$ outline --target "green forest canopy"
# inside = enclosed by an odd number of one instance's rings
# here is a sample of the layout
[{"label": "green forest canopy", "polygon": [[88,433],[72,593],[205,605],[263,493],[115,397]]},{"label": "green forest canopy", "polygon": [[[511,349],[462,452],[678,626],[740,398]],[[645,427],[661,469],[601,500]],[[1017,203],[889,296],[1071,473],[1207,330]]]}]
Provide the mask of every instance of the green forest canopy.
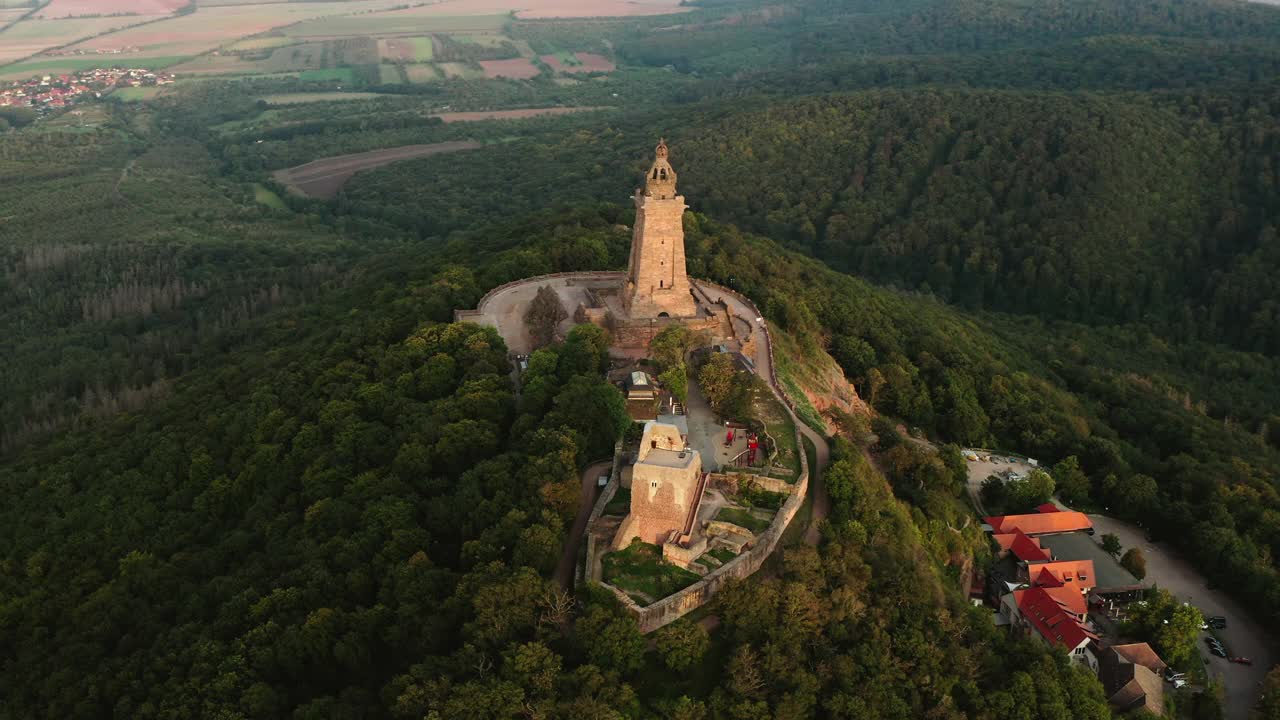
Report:
[{"label": "green forest canopy", "polygon": [[[0,181],[25,190],[0,196],[0,314],[7,362],[0,374],[0,486],[10,500],[0,512],[0,657],[12,713],[335,717],[453,715],[534,704],[550,715],[735,716],[915,716],[941,706],[967,717],[1106,717],[1096,683],[1055,657],[997,634],[957,602],[955,580],[965,557],[982,564],[988,551],[979,532],[952,533],[967,517],[954,468],[899,445],[886,452],[889,486],[846,447],[830,470],[835,523],[817,548],[790,548],[776,577],[726,592],[719,630],[692,672],[671,673],[603,598],[569,610],[545,580],[575,502],[577,464],[606,444],[615,399],[599,381],[585,337],[554,351],[554,368],[516,401],[507,382],[505,353],[491,333],[442,323],[494,285],[538,272],[622,267],[627,251],[625,199],[657,135],[667,134],[687,197],[690,271],[748,293],[801,348],[828,350],[877,409],[946,442],[996,444],[1053,462],[1075,456],[1087,479],[1075,492],[1172,540],[1197,566],[1272,624],[1280,621],[1277,367],[1277,10],[1225,2],[1051,2],[805,2],[790,12],[714,2],[685,17],[605,23],[519,23],[508,30],[527,41],[615,51],[624,69],[607,79],[581,83],[458,81],[384,100],[310,104],[268,113],[253,97],[297,88],[290,79],[198,83],[152,106],[111,106],[107,125],[74,133],[38,123],[0,136]],[[258,206],[251,187],[269,171],[329,154],[461,137],[494,143],[475,153],[395,164],[357,177],[333,204],[287,198],[289,211]],[[445,96],[459,109],[580,104],[612,109],[552,119],[445,126],[423,116]]]}]

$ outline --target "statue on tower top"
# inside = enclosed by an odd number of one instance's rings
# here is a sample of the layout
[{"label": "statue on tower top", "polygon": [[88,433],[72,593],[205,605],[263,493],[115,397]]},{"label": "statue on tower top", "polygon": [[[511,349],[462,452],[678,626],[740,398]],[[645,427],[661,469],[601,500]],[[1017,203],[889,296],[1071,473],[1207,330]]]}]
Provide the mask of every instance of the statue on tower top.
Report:
[{"label": "statue on tower top", "polygon": [[676,173],[668,161],[669,150],[664,138],[660,140],[655,149],[655,159],[646,177],[645,195],[666,199],[675,197]]}]

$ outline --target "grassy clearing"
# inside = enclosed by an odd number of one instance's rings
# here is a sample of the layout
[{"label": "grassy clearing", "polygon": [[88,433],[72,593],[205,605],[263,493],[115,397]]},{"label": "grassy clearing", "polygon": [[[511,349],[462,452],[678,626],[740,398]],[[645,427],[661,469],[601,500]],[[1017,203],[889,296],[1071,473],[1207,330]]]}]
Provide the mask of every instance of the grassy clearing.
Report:
[{"label": "grassy clearing", "polygon": [[714,519],[734,524],[758,534],[768,528],[770,521],[759,518],[742,508],[724,507],[717,514]]},{"label": "grassy clearing", "polygon": [[152,98],[162,92],[163,88],[159,87],[125,87],[113,90],[110,96],[124,101],[133,102],[147,100]]},{"label": "grassy clearing", "polygon": [[[799,508],[784,532],[779,544],[784,547],[794,545],[802,541],[805,533],[812,520],[813,502],[813,492],[807,492]],[[802,439],[811,474],[817,470],[817,456],[815,444],[805,436]]]},{"label": "grassy clearing", "polygon": [[694,573],[666,562],[662,559],[660,547],[636,540],[626,549],[606,554],[603,558],[603,581],[629,594],[640,593],[655,601],[672,594],[698,581],[700,577]]},{"label": "grassy clearing", "polygon": [[786,409],[771,391],[763,389],[754,397],[753,408],[756,417],[765,423],[767,432],[777,444],[778,454],[773,462],[774,466],[786,469],[787,475],[770,474],[793,483],[799,477],[800,469],[799,449],[796,444],[796,436],[795,425]]},{"label": "grassy clearing", "polygon": [[707,554],[719,560],[722,564],[726,564],[738,555],[727,549],[728,548],[719,547],[708,551]]},{"label": "grassy clearing", "polygon": [[286,210],[287,207],[281,198],[276,193],[259,183],[254,183],[253,186],[255,200],[262,205],[275,209]]}]

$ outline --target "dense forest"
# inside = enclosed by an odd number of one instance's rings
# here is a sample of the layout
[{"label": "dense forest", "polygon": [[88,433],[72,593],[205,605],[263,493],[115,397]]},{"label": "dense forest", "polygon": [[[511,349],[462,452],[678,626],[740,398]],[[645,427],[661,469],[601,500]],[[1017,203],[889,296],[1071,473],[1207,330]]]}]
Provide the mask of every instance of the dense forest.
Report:
[{"label": "dense forest", "polygon": [[[931,520],[899,503],[856,448],[843,444],[830,471],[834,523],[820,547],[792,546],[774,580],[737,586],[724,595],[722,628],[711,642],[697,625],[680,623],[659,635],[659,651],[651,652],[631,621],[606,599],[587,593],[575,602],[547,580],[578,498],[578,466],[606,452],[625,420],[621,394],[599,379],[605,339],[591,327],[536,355],[515,399],[505,349],[492,330],[433,322],[529,257],[574,256],[573,248],[602,248],[610,265],[625,257],[626,235],[615,231],[618,214],[585,209],[522,219],[438,260],[415,248],[364,263],[369,277],[313,303],[257,318],[255,339],[214,367],[197,370],[143,414],[123,416],[28,447],[5,466],[1,638],[6,649],[5,711],[16,718],[47,711],[75,718],[119,713],[135,717],[217,714],[233,717],[504,717],[533,708],[547,717],[803,717],[820,710],[834,717],[914,717],[931,708],[951,708],[949,715],[999,718],[1018,708],[1049,718],[1108,717],[1100,689],[1086,672],[1030,643],[995,631],[984,612],[969,609],[942,572],[956,549],[944,515]],[[953,467],[937,470],[940,496],[954,498],[960,485]]]},{"label": "dense forest", "polygon": [[[369,99],[275,107],[258,100],[264,93],[322,89],[287,77],[193,83],[149,104],[103,103],[106,120],[93,129],[40,120],[0,127],[1,183],[0,244],[0,657],[0,717],[492,718],[1110,717],[1098,683],[1063,656],[999,631],[961,599],[961,582],[992,558],[964,497],[959,445],[993,445],[1080,470],[1057,489],[1081,508],[1104,507],[1167,541],[1270,626],[1280,626],[1280,238],[1280,10],[1224,0],[808,0],[792,5],[706,0],[685,16],[578,22],[511,22],[508,36],[534,45],[610,53],[620,71],[588,82],[450,80]],[[549,580],[578,501],[580,467],[607,454],[623,426],[621,396],[601,380],[603,336],[586,329],[537,354],[515,392],[507,350],[493,332],[448,321],[495,285],[542,272],[623,267],[633,215],[627,196],[663,134],[692,209],[685,217],[690,271],[753,297],[796,358],[829,354],[879,415],[874,466],[856,444],[866,426],[852,419],[825,475],[833,507],[816,546],[792,540],[761,576],[726,590],[713,609],[718,628],[683,621],[647,639],[609,598],[584,588],[569,596]],[[395,164],[357,175],[331,203],[286,195],[267,173],[332,154],[466,138],[482,149]],[[533,120],[441,123],[442,106],[463,110],[571,105],[592,111]],[[936,455],[899,436],[897,423],[939,445]],[[1187,715],[1214,719],[1221,708],[1195,706]]]}]

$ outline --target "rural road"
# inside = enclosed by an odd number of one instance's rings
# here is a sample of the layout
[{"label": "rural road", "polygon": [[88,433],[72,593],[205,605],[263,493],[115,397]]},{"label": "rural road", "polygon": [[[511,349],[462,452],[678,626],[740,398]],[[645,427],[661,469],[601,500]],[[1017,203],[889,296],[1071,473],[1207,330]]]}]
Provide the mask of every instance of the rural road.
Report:
[{"label": "rural road", "polygon": [[[792,413],[792,418],[802,435],[814,442],[819,467],[811,468],[808,492],[813,495],[812,518],[805,534],[805,542],[815,546],[820,538],[819,525],[829,512],[829,499],[822,478],[821,470],[829,463],[830,451],[826,438],[810,428]],[[789,407],[780,387],[775,384],[769,342],[756,342],[755,356],[751,358],[755,365],[756,373],[767,381],[774,393],[784,405]],[[735,315],[748,320],[759,332],[764,326],[753,321],[758,317],[756,309],[736,296],[722,293],[717,287],[701,286],[702,291],[710,298],[723,300]],[[804,451],[801,443],[800,452]]]},{"label": "rural road", "polygon": [[820,524],[829,514],[830,502],[823,480],[823,471],[829,463],[830,459],[829,445],[824,437],[797,419],[797,423],[802,435],[813,442],[816,452],[817,467],[811,467],[808,491],[813,499],[810,522],[803,539],[807,544],[816,546],[820,539]]},{"label": "rural road", "polygon": [[578,551],[587,522],[597,497],[597,489],[596,480],[600,475],[609,473],[613,461],[602,461],[587,466],[581,473],[581,500],[579,510],[564,546],[561,557],[554,574],[553,578],[564,590],[571,590],[574,582],[574,573]]},{"label": "rural road", "polygon": [[1217,633],[1231,655],[1250,657],[1255,663],[1251,666],[1236,665],[1207,653],[1203,642],[1198,643],[1198,653],[1209,660],[1206,669],[1222,682],[1225,692],[1225,715],[1228,720],[1246,720],[1259,695],[1260,684],[1275,660],[1270,650],[1273,641],[1264,628],[1247,615],[1241,606],[1222,592],[1208,589],[1204,578],[1165,544],[1148,542],[1142,529],[1106,516],[1089,514],[1097,533],[1093,540],[1100,543],[1103,534],[1112,533],[1118,536],[1124,548],[1140,547],[1145,555],[1147,568],[1146,581],[1172,592],[1179,600],[1192,603],[1206,615],[1219,615],[1227,617],[1228,627]]}]

